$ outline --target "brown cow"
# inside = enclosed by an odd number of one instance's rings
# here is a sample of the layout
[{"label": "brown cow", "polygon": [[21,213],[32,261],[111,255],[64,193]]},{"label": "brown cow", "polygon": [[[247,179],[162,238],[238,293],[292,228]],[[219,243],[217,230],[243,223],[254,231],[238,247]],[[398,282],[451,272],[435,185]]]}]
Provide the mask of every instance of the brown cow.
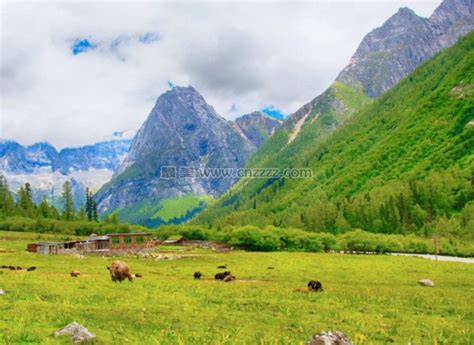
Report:
[{"label": "brown cow", "polygon": [[114,261],[111,266],[106,268],[109,270],[112,281],[116,282],[117,281],[121,282],[126,279],[127,279],[132,282],[132,276],[129,271],[129,268],[127,264],[121,261]]},{"label": "brown cow", "polygon": [[81,275],[81,272],[77,271],[72,271],[70,274],[71,277],[77,277]]}]

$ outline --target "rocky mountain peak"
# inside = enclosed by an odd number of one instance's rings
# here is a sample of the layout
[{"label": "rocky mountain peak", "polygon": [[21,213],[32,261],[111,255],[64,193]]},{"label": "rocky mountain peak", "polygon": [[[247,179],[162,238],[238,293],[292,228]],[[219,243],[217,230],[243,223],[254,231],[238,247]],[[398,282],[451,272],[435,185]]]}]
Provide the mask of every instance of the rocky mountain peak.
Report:
[{"label": "rocky mountain peak", "polygon": [[444,0],[429,19],[420,17],[408,8],[402,7],[380,27],[375,29],[365,36],[349,63],[340,73],[337,80],[355,87],[362,87],[365,94],[370,97],[377,97],[409,73],[422,62],[426,60],[442,49],[450,46],[456,42],[459,37],[464,35],[474,29],[474,21],[471,0]]},{"label": "rocky mountain peak", "polygon": [[[240,134],[233,124],[219,115],[192,86],[186,87],[174,87],[160,96],[148,117],[135,136],[126,159],[109,185],[98,193],[99,208],[103,211],[130,207],[140,200],[156,203],[166,199],[187,195],[207,195],[218,196],[227,190],[237,179],[232,177],[200,178],[196,176],[189,176],[173,179],[161,178],[162,167],[190,168],[193,172],[197,169],[235,169],[243,167],[246,161],[256,148]],[[128,188],[119,188],[125,184]]]},{"label": "rocky mountain peak", "polygon": [[383,25],[387,25],[401,22],[402,21],[408,22],[413,21],[417,21],[422,18],[417,15],[413,10],[407,7],[400,7],[398,11],[387,20]]}]

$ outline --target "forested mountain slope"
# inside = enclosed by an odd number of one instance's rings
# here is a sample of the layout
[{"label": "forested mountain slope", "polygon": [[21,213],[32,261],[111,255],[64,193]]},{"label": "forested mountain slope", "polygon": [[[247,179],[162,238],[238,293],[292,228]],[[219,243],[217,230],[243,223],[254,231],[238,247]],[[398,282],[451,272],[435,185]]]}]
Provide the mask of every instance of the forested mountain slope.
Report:
[{"label": "forested mountain slope", "polygon": [[[314,145],[328,136],[356,112],[372,101],[409,73],[417,66],[440,50],[454,44],[459,37],[473,30],[474,26],[474,14],[469,0],[444,0],[429,18],[421,18],[408,8],[401,8],[380,27],[373,30],[366,35],[347,65],[341,72],[334,83],[324,92],[292,114],[275,133],[251,158],[247,164],[249,168],[274,167],[277,163],[284,166],[295,166],[297,159],[306,149],[306,145]],[[228,195],[234,195],[235,190],[248,189],[265,188],[266,181],[253,181],[253,184],[260,184],[260,187],[247,186],[248,180],[242,179],[236,184]],[[233,203],[233,198],[224,203]]]},{"label": "forested mountain slope", "polygon": [[[271,167],[310,167],[315,175],[310,179],[295,179],[275,178],[264,180],[246,180],[226,194],[220,201],[197,217],[196,222],[216,225],[237,224],[272,225],[318,231],[342,232],[355,227],[377,232],[397,233],[421,230],[441,232],[448,231],[465,234],[474,232],[474,124],[474,33],[462,38],[454,46],[439,53],[373,102],[357,113],[325,140],[315,140],[311,135],[299,136],[298,149],[291,153],[283,152],[271,161]],[[351,97],[359,102],[362,97]],[[311,133],[318,134],[315,128]]]}]

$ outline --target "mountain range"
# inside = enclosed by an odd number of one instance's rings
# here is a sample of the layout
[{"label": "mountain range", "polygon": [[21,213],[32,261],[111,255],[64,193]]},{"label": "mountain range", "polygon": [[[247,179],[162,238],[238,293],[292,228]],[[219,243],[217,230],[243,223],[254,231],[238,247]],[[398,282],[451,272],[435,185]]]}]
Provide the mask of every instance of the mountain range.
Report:
[{"label": "mountain range", "polygon": [[[175,142],[169,141],[162,149],[156,150],[161,139],[152,143],[146,142],[149,131],[154,138],[156,127],[137,134],[134,147],[128,155],[133,139],[128,139],[133,132],[115,132],[109,140],[86,146],[58,150],[46,141],[25,146],[11,140],[0,140],[0,170],[7,179],[11,189],[15,191],[29,181],[33,189],[35,202],[40,202],[44,196],[48,197],[55,205],[61,207],[60,195],[63,182],[71,181],[76,207],[82,206],[86,187],[96,191],[113,178],[114,174],[122,176],[122,172],[130,173],[135,161],[143,161],[148,168],[150,164],[149,157],[145,157],[146,148],[142,145],[148,145],[152,156],[156,151],[171,153],[169,146],[175,146]],[[196,166],[193,159],[209,149],[214,155],[214,166],[221,164],[228,167],[234,159],[240,160],[234,167],[242,167],[249,156],[259,148],[273,133],[281,125],[282,121],[257,111],[240,117],[233,121],[228,121],[219,116],[192,87],[178,87],[162,96],[173,102],[172,98],[176,95],[182,105],[187,106],[195,101],[202,104],[204,112],[211,117],[202,123],[200,129],[194,126],[200,121],[201,112],[188,112],[189,118],[185,119],[182,107],[173,114],[167,110],[163,112],[174,119],[176,128],[180,128],[180,121],[188,121],[183,133],[178,133],[169,127],[163,127],[163,131],[159,134],[160,138],[174,138],[178,134],[186,141],[195,138],[189,146],[173,154],[176,161],[170,160],[167,164],[186,164]],[[226,191],[237,179],[201,179],[202,185],[192,182],[186,187],[178,186],[175,190],[169,189],[167,195],[172,198],[178,197],[179,202],[188,201],[191,209],[204,206],[204,201],[208,201]],[[163,123],[169,124],[170,117],[161,117],[156,125],[160,128]],[[211,140],[207,137],[202,139],[203,133],[211,128]],[[228,141],[226,146],[222,146],[222,137]],[[159,194],[148,197],[152,199],[160,199]],[[107,207],[101,202],[101,210],[106,211]],[[193,153],[193,144],[200,147]],[[231,150],[230,161],[225,158]],[[223,131],[228,133],[223,137],[219,134]],[[179,197],[186,195],[184,199]]]},{"label": "mountain range", "polygon": [[[7,177],[13,190],[22,183],[30,182],[37,191],[36,196],[48,195],[54,198],[64,180],[71,179],[77,195],[82,195],[86,186],[98,191],[95,196],[101,214],[115,213],[120,220],[153,227],[163,224],[180,223],[195,217],[195,223],[272,225],[312,229],[326,228],[339,229],[367,224],[350,215],[363,192],[365,197],[378,202],[367,207],[383,208],[386,216],[396,208],[386,200],[400,197],[383,190],[384,197],[371,195],[371,189],[378,190],[397,176],[411,188],[429,177],[419,169],[430,169],[424,163],[429,162],[440,171],[452,169],[459,175],[456,183],[465,179],[469,158],[455,150],[467,147],[472,120],[468,99],[472,92],[471,71],[462,58],[462,52],[470,57],[474,24],[474,10],[471,0],[444,0],[429,18],[419,17],[409,8],[401,8],[382,25],[366,35],[344,69],[324,92],[305,104],[283,121],[255,111],[230,122],[220,116],[193,87],[174,86],[159,97],[147,118],[133,139],[105,142],[80,148],[57,150],[46,142],[25,147],[13,141],[0,141],[0,169]],[[431,135],[444,145],[457,147],[448,152],[463,161],[453,161],[445,157],[446,165],[442,168],[436,164],[443,157],[431,152],[443,148],[428,145],[424,156],[420,157],[423,145],[414,139],[406,154],[417,157],[420,162],[413,162],[395,149],[404,135],[422,137],[421,127],[433,125],[429,120],[445,124]],[[243,169],[268,168],[311,168],[316,176],[312,179],[287,179],[280,177],[257,179],[240,179],[235,173]],[[382,162],[389,162],[386,151],[399,157],[403,167],[388,169],[377,166],[372,170],[359,168]],[[431,112],[417,104],[426,104],[430,93],[436,94],[445,102]],[[438,216],[412,198],[416,193],[411,189],[402,196],[434,219]],[[468,73],[464,81],[452,75],[453,71]],[[372,161],[367,162],[356,154],[365,151]],[[460,212],[465,203],[461,197],[456,210]],[[433,78],[429,77],[428,68],[432,68]],[[315,211],[315,205],[327,211]],[[454,48],[447,50],[466,35]],[[439,113],[440,108],[452,114]],[[389,139],[382,143],[382,134]],[[347,151],[355,154],[346,158]],[[349,172],[341,164],[351,167]],[[390,136],[392,130],[398,137]]]},{"label": "mountain range", "polygon": [[131,139],[121,139],[103,142],[76,148],[64,148],[58,151],[55,147],[46,142],[37,143],[26,147],[14,141],[8,140],[0,141],[0,171],[7,178],[10,188],[14,191],[27,182],[31,184],[34,192],[34,201],[39,203],[45,195],[56,205],[60,204],[61,185],[67,180],[71,181],[77,207],[84,201],[84,192],[86,187],[96,190],[102,185],[109,180],[124,158],[131,144]]}]

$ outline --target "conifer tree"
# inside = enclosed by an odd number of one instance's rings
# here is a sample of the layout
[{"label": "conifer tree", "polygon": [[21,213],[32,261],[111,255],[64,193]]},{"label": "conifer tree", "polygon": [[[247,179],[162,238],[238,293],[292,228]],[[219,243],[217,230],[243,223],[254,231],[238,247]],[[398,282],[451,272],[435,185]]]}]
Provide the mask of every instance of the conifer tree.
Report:
[{"label": "conifer tree", "polygon": [[62,195],[64,205],[62,217],[66,220],[73,220],[74,216],[74,205],[71,185],[69,181],[66,181],[65,183],[64,181]]},{"label": "conifer tree", "polygon": [[46,196],[44,196],[42,201],[39,206],[39,211],[40,215],[44,218],[50,218],[51,216],[51,209]]},{"label": "conifer tree", "polygon": [[0,213],[2,213],[7,216],[13,214],[15,206],[13,198],[9,190],[7,180],[3,175],[0,175]]},{"label": "conifer tree", "polygon": [[35,206],[32,199],[32,194],[31,185],[28,183],[24,184],[26,185],[20,187],[18,194],[19,194],[19,205],[26,215],[30,217],[33,216],[33,211],[34,213]]},{"label": "conifer tree", "polygon": [[91,202],[92,216],[92,220],[96,222],[98,222],[98,214],[97,205],[95,201],[91,195]]},{"label": "conifer tree", "polygon": [[88,221],[93,221],[94,219],[94,202],[93,198],[92,193],[89,188],[86,188],[86,196],[85,211],[87,218]]}]

